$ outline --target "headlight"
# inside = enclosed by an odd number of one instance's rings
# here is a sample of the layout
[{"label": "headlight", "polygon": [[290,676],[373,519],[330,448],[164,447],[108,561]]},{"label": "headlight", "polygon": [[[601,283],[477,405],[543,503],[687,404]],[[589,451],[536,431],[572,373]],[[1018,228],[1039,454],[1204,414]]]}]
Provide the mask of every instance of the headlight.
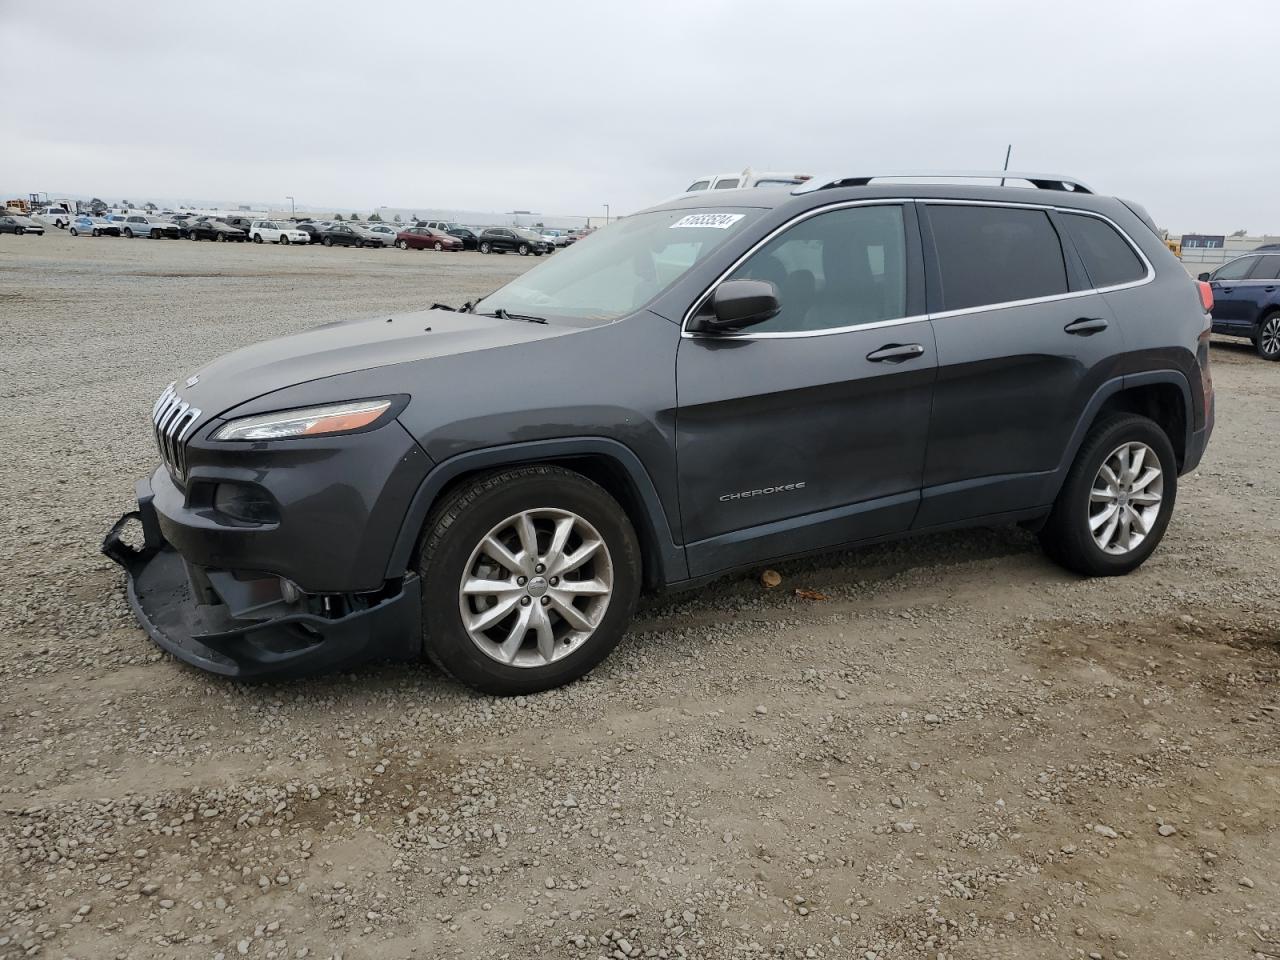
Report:
[{"label": "headlight", "polygon": [[324,435],[357,430],[372,424],[385,414],[392,405],[392,399],[358,401],[284,411],[233,420],[218,429],[213,435],[213,440],[270,440]]}]

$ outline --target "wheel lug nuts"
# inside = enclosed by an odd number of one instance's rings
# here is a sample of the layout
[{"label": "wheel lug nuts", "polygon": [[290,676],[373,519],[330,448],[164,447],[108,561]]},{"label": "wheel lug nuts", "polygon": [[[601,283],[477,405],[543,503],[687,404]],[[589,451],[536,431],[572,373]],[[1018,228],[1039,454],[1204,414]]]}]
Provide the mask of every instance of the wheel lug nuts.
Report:
[{"label": "wheel lug nuts", "polygon": [[527,578],[523,576],[517,577],[517,584],[520,586],[525,586],[527,582]]},{"label": "wheel lug nuts", "polygon": [[554,587],[558,586],[559,581],[558,577],[554,576],[550,578],[549,583],[550,586]]},{"label": "wheel lug nuts", "polygon": [[550,604],[550,598],[546,596],[543,596],[540,601],[543,606],[546,606]]},{"label": "wheel lug nuts", "polygon": [[521,598],[521,605],[528,606],[531,602],[531,597],[525,596]]},{"label": "wheel lug nuts", "polygon": [[541,563],[537,563],[535,567],[535,573],[541,574],[546,570],[545,565]]}]

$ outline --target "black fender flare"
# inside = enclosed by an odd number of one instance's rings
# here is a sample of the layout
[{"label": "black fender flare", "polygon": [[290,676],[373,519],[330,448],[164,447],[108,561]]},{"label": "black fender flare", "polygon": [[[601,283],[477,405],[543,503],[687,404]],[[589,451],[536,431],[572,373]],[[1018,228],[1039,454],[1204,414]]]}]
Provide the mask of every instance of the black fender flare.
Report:
[{"label": "black fender flare", "polygon": [[1157,384],[1172,384],[1180,390],[1184,405],[1185,436],[1183,450],[1188,451],[1192,450],[1195,413],[1191,388],[1185,374],[1175,369],[1162,369],[1116,377],[1105,382],[1097,389],[1079,418],[1060,463],[1049,476],[1049,484],[1045,492],[1044,503],[1051,503],[1055,500],[1083,442],[1098,413],[1107,400],[1126,389]]},{"label": "black fender flare", "polygon": [[388,579],[397,579],[405,575],[417,549],[430,510],[447,485],[464,474],[486,470],[585,457],[606,458],[625,473],[635,494],[640,515],[631,517],[640,528],[637,533],[653,564],[653,581],[659,586],[687,579],[689,575],[684,547],[676,542],[669,519],[652,479],[640,458],[625,444],[609,438],[588,436],[551,439],[499,445],[461,453],[439,463],[429,471],[411,500],[391,554],[386,575]]}]

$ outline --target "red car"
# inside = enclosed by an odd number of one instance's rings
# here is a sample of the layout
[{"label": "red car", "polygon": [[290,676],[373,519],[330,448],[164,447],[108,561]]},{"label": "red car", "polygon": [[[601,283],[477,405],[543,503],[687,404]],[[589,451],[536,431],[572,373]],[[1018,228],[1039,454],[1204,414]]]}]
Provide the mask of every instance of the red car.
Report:
[{"label": "red car", "polygon": [[429,248],[439,251],[457,251],[463,249],[463,244],[461,240],[443,232],[425,227],[410,227],[398,233],[394,244],[401,249],[424,249]]}]

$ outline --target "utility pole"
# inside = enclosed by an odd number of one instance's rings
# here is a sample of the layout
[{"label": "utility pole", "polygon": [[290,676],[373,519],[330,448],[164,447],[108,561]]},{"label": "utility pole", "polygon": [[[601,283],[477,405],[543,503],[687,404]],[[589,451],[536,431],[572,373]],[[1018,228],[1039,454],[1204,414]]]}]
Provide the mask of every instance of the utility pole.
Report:
[{"label": "utility pole", "polygon": [[291,203],[291,216],[296,213],[295,197],[291,196],[287,196],[286,199],[289,199]]},{"label": "utility pole", "polygon": [[603,204],[605,210],[606,216],[606,227],[609,223],[610,219],[610,205],[607,203]]},{"label": "utility pole", "polygon": [[[1009,167],[1010,156],[1011,156],[1012,145],[1010,143],[1007,147],[1004,163],[1002,170],[1007,171]],[[1002,188],[1005,184],[1005,178],[1001,178],[1001,184]]]}]

